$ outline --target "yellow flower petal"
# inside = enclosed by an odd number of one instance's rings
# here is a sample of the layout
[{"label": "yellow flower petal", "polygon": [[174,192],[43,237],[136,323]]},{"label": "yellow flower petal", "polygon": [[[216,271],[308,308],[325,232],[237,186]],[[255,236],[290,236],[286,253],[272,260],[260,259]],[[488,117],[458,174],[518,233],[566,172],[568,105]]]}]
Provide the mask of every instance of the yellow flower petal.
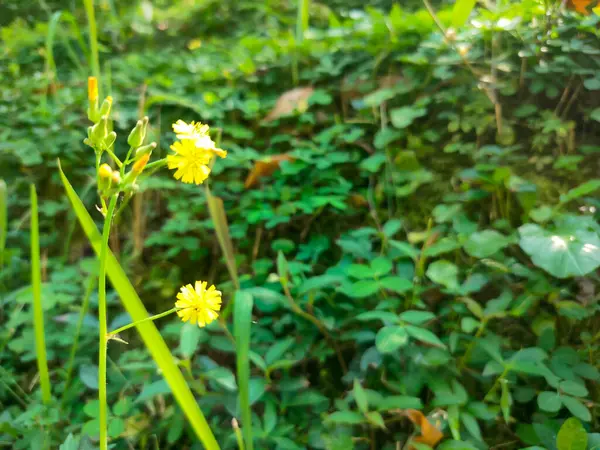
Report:
[{"label": "yellow flower petal", "polygon": [[220,291],[216,290],[214,285],[207,287],[208,282],[202,281],[196,281],[194,285],[188,284],[180,288],[175,305],[178,308],[177,313],[183,322],[196,323],[199,327],[203,327],[211,323],[218,318],[218,313],[221,309],[222,295]]}]

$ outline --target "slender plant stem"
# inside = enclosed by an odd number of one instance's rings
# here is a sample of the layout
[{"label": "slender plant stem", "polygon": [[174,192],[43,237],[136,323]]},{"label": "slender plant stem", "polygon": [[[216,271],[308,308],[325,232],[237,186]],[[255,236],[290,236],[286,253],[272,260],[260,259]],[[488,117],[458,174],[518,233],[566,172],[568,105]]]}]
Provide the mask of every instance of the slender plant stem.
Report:
[{"label": "slender plant stem", "polygon": [[138,321],[133,322],[108,333],[107,337],[109,338],[123,331],[133,327],[141,323],[155,320],[173,313],[179,309],[175,307],[166,311],[146,318]]},{"label": "slender plant stem", "polygon": [[42,305],[41,280],[40,255],[39,233],[38,212],[38,203],[36,190],[33,184],[30,186],[31,208],[31,278],[33,294],[33,304],[36,356],[42,393],[42,402],[47,405],[51,402],[51,392],[47,359],[44,328],[44,315]]},{"label": "slender plant stem", "polygon": [[96,25],[94,9],[94,0],[83,0],[86,12],[88,23],[89,41],[91,54],[90,55],[90,64],[92,71],[92,73],[98,80],[100,77],[99,58],[98,47],[97,28]]},{"label": "slender plant stem", "polygon": [[64,390],[61,402],[61,406],[64,404],[70,383],[75,357],[77,350],[82,327],[84,319],[89,307],[90,298],[96,284],[96,276],[92,274],[89,278],[79,315],[74,336],[66,371]]},{"label": "slender plant stem", "polygon": [[99,411],[100,433],[100,450],[107,450],[107,393],[106,389],[107,383],[107,317],[106,294],[106,263],[108,251],[108,244],[112,219],[113,214],[117,203],[118,195],[113,195],[110,200],[103,227],[102,240],[100,252],[100,260],[98,294],[99,312],[99,372],[98,376],[99,384]]},{"label": "slender plant stem", "polygon": [[465,353],[461,359],[459,365],[459,370],[462,370],[470,360],[471,354],[476,343],[483,333],[487,325],[487,320],[483,319],[474,337],[469,344]]}]

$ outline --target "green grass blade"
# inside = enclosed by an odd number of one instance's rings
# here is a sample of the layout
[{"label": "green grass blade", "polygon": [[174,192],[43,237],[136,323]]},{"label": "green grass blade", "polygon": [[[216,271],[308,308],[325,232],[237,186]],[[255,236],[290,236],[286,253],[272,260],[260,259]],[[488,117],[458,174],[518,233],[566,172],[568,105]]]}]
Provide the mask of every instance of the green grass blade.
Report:
[{"label": "green grass blade", "polygon": [[0,270],[3,268],[4,264],[6,243],[8,231],[7,201],[8,200],[7,193],[7,186],[4,180],[0,179]]},{"label": "green grass blade", "polygon": [[305,33],[308,28],[309,22],[309,12],[310,0],[297,0],[297,5],[298,7],[297,11],[296,34],[296,42],[299,43],[303,42]]},{"label": "green grass blade", "polygon": [[237,371],[239,391],[239,401],[242,417],[242,428],[246,449],[253,450],[252,418],[249,397],[249,387],[250,367],[249,363],[250,333],[252,318],[253,298],[249,293],[241,291],[237,291],[235,295],[234,304],[234,333],[236,346]]},{"label": "green grass blade", "polygon": [[41,290],[40,248],[39,241],[38,206],[36,189],[34,185],[30,185],[31,213],[31,278],[33,294],[33,303],[36,355],[42,393],[42,399],[45,404],[49,404],[51,400],[51,392],[45,342],[44,325],[44,319],[42,307]]},{"label": "green grass blade", "polygon": [[210,215],[214,225],[217,236],[217,238],[224,256],[229,273],[236,289],[239,289],[239,281],[237,273],[237,268],[233,246],[228,226],[227,219],[222,199],[211,194],[210,189],[206,185],[206,196]]},{"label": "green grass blade", "polygon": [[[156,362],[175,397],[195,432],[207,450],[215,450],[220,448],[209,426],[183,376],[165,342],[152,321],[146,321],[136,326],[148,350]],[[149,315],[143,304],[124,271],[110,250],[107,256],[107,274],[113,286],[118,293],[123,305],[134,321],[146,319]],[[63,172],[59,165],[60,175],[68,197],[81,225],[95,252],[99,255],[101,244],[101,236],[93,220],[87,211]]]},{"label": "green grass blade", "polygon": [[[85,8],[88,23],[89,41],[90,53],[89,64],[93,75],[100,81],[100,73],[99,58],[98,45],[97,30],[94,9],[94,4],[93,0],[83,0]],[[102,98],[100,94],[100,98]]]}]

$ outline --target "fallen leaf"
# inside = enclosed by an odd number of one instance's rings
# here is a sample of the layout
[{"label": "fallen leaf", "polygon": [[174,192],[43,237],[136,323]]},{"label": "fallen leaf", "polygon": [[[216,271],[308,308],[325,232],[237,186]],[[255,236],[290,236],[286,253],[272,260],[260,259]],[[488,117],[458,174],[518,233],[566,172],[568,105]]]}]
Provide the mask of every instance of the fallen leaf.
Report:
[{"label": "fallen leaf", "polygon": [[426,444],[431,447],[435,447],[439,441],[443,438],[443,434],[440,430],[430,423],[428,419],[423,414],[421,411],[413,409],[408,409],[403,412],[409,419],[414,424],[420,428],[420,435],[412,439],[413,442]]},{"label": "fallen leaf", "polygon": [[576,11],[582,14],[586,15],[590,15],[591,6],[595,6],[598,0],[570,0],[567,4],[568,8]]},{"label": "fallen leaf", "polygon": [[300,87],[288,91],[284,93],[278,98],[274,107],[264,119],[265,122],[271,122],[281,117],[289,115],[297,110],[302,112],[306,110],[308,106],[308,100],[314,92],[314,88],[310,87]]},{"label": "fallen leaf", "polygon": [[260,178],[271,175],[280,167],[280,163],[284,161],[294,161],[293,157],[287,154],[279,154],[275,155],[271,155],[259,161],[256,161],[248,176],[245,181],[245,188],[247,189],[255,186],[258,182]]}]

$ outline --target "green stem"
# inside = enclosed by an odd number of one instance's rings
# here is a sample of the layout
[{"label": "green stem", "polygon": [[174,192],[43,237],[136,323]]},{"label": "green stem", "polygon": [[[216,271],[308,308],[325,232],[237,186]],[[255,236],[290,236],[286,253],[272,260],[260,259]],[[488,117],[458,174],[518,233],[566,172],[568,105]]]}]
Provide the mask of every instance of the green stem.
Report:
[{"label": "green stem", "polygon": [[487,320],[483,319],[474,337],[469,344],[469,345],[459,364],[459,370],[462,370],[465,366],[470,360],[470,357],[476,343],[483,333],[485,329],[487,324]]},{"label": "green stem", "polygon": [[168,159],[165,158],[158,160],[148,164],[145,166],[143,174],[145,178],[151,175],[157,170],[167,165],[167,160]]},{"label": "green stem", "polygon": [[108,244],[112,219],[113,214],[117,203],[118,195],[112,195],[104,222],[100,255],[99,282],[98,291],[99,315],[99,371],[98,375],[99,385],[99,411],[100,433],[100,450],[107,450],[107,393],[106,389],[107,381],[107,341],[106,337],[107,331],[106,281],[106,265],[108,250]]},{"label": "green stem", "polygon": [[484,402],[488,402],[491,396],[495,391],[502,380],[507,376],[511,369],[510,365],[507,364],[504,369],[504,370],[501,374],[495,381],[492,387],[488,392],[484,398]]},{"label": "green stem", "polygon": [[94,4],[93,0],[83,0],[86,12],[88,22],[89,40],[91,53],[90,58],[90,64],[92,71],[92,73],[99,81],[100,77],[99,58],[98,47],[97,30],[95,18],[94,8]]},{"label": "green stem", "polygon": [[116,156],[110,148],[106,148],[106,151],[111,157],[120,169],[121,169],[123,165],[119,158]]},{"label": "green stem", "polygon": [[85,292],[77,323],[69,358],[67,365],[64,389],[61,404],[61,409],[66,399],[66,393],[68,392],[68,388],[70,384],[72,372],[80,335],[84,319],[89,307],[90,298],[96,283],[96,276],[91,275]]},{"label": "green stem", "polygon": [[111,337],[120,333],[123,331],[138,325],[139,324],[144,322],[153,321],[177,311],[179,308],[175,307],[169,310],[146,318],[141,320],[136,321],[121,327],[108,333],[107,337]]}]

